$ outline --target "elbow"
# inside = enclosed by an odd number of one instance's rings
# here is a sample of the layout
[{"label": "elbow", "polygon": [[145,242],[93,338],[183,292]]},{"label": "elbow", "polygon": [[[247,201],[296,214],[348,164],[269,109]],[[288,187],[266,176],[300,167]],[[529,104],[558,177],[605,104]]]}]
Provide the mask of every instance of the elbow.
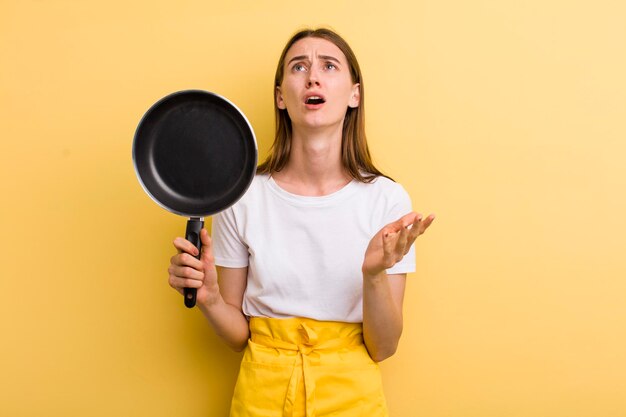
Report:
[{"label": "elbow", "polygon": [[381,362],[387,359],[395,354],[397,350],[397,344],[392,345],[383,348],[375,349],[374,352],[370,352],[370,356],[374,362]]},{"label": "elbow", "polygon": [[238,352],[242,352],[247,346],[247,340],[246,340],[242,343],[230,344],[230,346],[229,346],[233,351]]},{"label": "elbow", "polygon": [[245,334],[247,335],[244,337],[243,336],[230,339],[224,338],[223,337],[223,341],[232,351],[236,352],[240,352],[244,351],[248,344],[248,340],[249,334]]},{"label": "elbow", "polygon": [[402,333],[402,318],[400,314],[397,319],[388,320],[376,323],[364,320],[363,327],[363,340],[371,359],[376,362],[381,362],[395,354],[397,350]]},{"label": "elbow", "polygon": [[243,346],[237,346],[231,347],[234,352],[240,353],[240,352],[244,351],[245,347],[247,346],[245,345]]}]

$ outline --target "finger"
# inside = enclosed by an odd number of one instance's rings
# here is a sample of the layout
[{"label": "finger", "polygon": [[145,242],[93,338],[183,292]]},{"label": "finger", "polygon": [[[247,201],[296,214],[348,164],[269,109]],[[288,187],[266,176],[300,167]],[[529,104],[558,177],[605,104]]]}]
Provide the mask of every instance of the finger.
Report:
[{"label": "finger", "polygon": [[412,212],[403,216],[397,220],[386,225],[384,228],[385,229],[391,232],[399,232],[402,228],[406,228],[414,222],[415,216],[418,214]]},{"label": "finger", "polygon": [[418,213],[413,223],[411,224],[409,232],[408,239],[411,243],[412,244],[413,242],[421,233],[422,215]]},{"label": "finger", "polygon": [[[421,224],[420,222],[418,230],[419,232],[418,236],[419,235],[423,234],[427,228],[431,225],[435,218],[435,214],[431,214],[425,219],[421,220]],[[419,215],[420,219],[421,219],[421,215]]]},{"label": "finger", "polygon": [[408,236],[409,232],[407,228],[403,228],[399,233],[399,236],[395,246],[394,257],[396,262],[402,259],[403,256],[407,253],[407,249],[406,249],[408,241]]},{"label": "finger", "polygon": [[393,223],[399,228],[397,229],[409,227],[415,220],[419,214],[415,212],[411,212],[403,216],[395,222]]},{"label": "finger", "polygon": [[194,256],[197,256],[199,252],[195,245],[192,244],[192,243],[185,239],[181,237],[178,237],[174,239],[173,244],[178,251],[188,253]]},{"label": "finger", "polygon": [[177,289],[180,293],[182,289],[187,288],[201,288],[203,284],[203,281],[199,280],[183,278],[178,277],[174,276],[170,276],[169,282],[171,287]]},{"label": "finger", "polygon": [[177,277],[170,275],[168,281],[170,287],[176,290],[181,294],[184,294],[184,286],[180,286],[183,285],[179,282]]},{"label": "finger", "polygon": [[186,266],[171,265],[168,269],[169,274],[178,278],[200,280],[201,282],[204,278],[204,274],[202,271]]},{"label": "finger", "polygon": [[187,253],[180,253],[171,257],[170,262],[172,265],[181,266],[186,266],[191,267],[197,270],[202,270],[202,262],[193,256]]},{"label": "finger", "polygon": [[413,223],[407,228],[408,232],[405,246],[402,248],[404,255],[406,255],[417,238],[421,233],[422,214],[417,213]]},{"label": "finger", "polygon": [[392,266],[395,261],[394,249],[395,249],[398,239],[400,235],[400,232],[383,232],[383,263],[388,267]]},{"label": "finger", "polygon": [[419,230],[418,236],[424,233],[429,226],[431,225],[434,220],[434,215],[431,214],[419,224],[418,232]]},{"label": "finger", "polygon": [[423,225],[423,230],[425,231],[432,223],[435,219],[435,214],[431,214],[424,220]]},{"label": "finger", "polygon": [[204,265],[205,264],[214,265],[214,259],[212,247],[212,240],[209,235],[207,229],[202,229],[200,235],[202,244],[201,257],[200,259]]},{"label": "finger", "polygon": [[[182,293],[184,288],[198,288],[202,287],[204,280],[204,274],[202,271],[186,266],[180,266],[173,264],[168,268],[169,276],[169,285]],[[178,256],[186,256],[201,264],[197,259],[187,254],[182,254]]]}]

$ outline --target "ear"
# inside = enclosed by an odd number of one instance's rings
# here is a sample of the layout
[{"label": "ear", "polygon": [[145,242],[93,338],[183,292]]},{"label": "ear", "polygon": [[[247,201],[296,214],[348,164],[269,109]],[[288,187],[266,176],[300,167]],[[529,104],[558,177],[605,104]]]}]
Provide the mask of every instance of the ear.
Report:
[{"label": "ear", "polygon": [[356,108],[359,106],[360,102],[360,83],[359,85],[358,83],[353,85],[352,89],[352,93],[348,104],[350,108]]},{"label": "ear", "polygon": [[276,104],[278,108],[283,110],[286,109],[286,106],[284,102],[280,88],[280,86],[276,86]]}]

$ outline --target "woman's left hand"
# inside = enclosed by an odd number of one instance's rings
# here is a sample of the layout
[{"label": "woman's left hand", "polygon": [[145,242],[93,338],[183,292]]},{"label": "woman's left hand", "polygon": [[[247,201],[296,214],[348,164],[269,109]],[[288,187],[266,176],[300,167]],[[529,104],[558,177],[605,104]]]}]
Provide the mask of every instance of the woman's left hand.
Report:
[{"label": "woman's left hand", "polygon": [[411,246],[419,235],[423,234],[433,221],[435,217],[432,213],[425,220],[420,213],[411,212],[398,220],[383,227],[371,240],[366,251],[362,268],[363,276],[375,276],[399,262],[408,252]]}]

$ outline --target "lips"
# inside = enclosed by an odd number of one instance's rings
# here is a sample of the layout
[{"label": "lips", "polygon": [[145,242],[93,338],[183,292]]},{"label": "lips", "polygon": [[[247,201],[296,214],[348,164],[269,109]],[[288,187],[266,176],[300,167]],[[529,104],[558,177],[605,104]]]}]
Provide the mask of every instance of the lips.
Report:
[{"label": "lips", "polygon": [[313,95],[313,94],[305,97],[305,104],[312,105],[317,105],[325,103],[325,98],[321,95]]}]

